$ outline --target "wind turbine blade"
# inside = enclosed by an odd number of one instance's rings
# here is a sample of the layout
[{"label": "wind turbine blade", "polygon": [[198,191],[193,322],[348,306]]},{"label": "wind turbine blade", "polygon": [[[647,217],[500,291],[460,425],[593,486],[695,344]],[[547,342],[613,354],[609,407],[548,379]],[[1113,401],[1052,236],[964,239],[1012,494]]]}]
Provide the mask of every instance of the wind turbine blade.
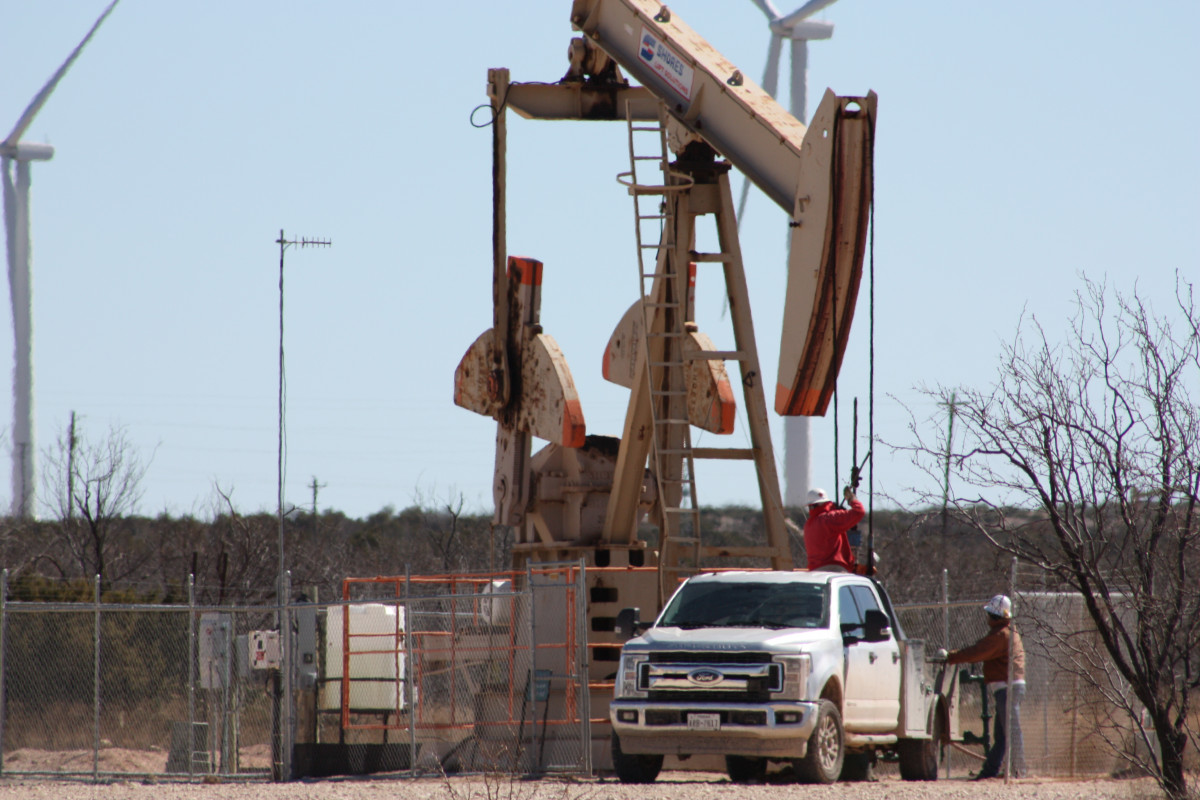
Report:
[{"label": "wind turbine blade", "polygon": [[768,18],[768,20],[773,22],[779,18],[779,14],[770,1],[771,0],[751,0]]},{"label": "wind turbine blade", "polygon": [[[779,68],[782,46],[782,37],[773,33],[770,40],[767,60],[762,83],[762,89],[775,98],[778,85]],[[743,177],[743,181],[737,209],[737,220],[739,228],[747,202],[750,183],[748,178]]]},{"label": "wind turbine blade", "polygon": [[802,20],[816,13],[833,4],[837,0],[811,0],[799,9],[786,16],[779,19],[779,22],[787,28]]},{"label": "wind turbine blade", "polygon": [[10,147],[15,146],[65,74],[88,42],[115,7],[120,0],[113,0],[96,21],[88,33],[28,106],[3,144]]},{"label": "wind turbine blade", "polygon": [[777,99],[777,92],[781,53],[783,41],[781,36],[773,33],[771,39],[763,80],[762,87],[768,94]]}]

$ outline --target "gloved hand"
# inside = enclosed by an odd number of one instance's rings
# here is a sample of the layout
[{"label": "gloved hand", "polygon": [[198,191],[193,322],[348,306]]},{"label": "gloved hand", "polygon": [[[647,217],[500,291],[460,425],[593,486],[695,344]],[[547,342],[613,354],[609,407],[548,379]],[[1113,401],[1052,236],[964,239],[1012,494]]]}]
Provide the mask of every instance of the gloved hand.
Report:
[{"label": "gloved hand", "polygon": [[931,660],[938,662],[945,662],[948,658],[948,651],[944,648],[939,648],[933,656]]},{"label": "gloved hand", "polygon": [[845,486],[843,492],[843,497],[848,504],[853,502],[857,499],[853,490],[850,486]]}]

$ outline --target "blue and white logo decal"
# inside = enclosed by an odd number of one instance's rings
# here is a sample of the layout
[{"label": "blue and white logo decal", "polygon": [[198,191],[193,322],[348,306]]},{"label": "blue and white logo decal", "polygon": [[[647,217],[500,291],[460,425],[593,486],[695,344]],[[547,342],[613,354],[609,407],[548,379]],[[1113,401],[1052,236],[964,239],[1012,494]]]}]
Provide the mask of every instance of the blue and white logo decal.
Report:
[{"label": "blue and white logo decal", "polygon": [[724,677],[722,673],[716,670],[708,668],[701,668],[690,671],[687,677],[690,683],[702,686],[711,686],[722,682]]},{"label": "blue and white logo decal", "polygon": [[694,71],[685,59],[659,38],[648,28],[643,28],[639,49],[639,58],[666,84],[686,100],[691,100]]}]

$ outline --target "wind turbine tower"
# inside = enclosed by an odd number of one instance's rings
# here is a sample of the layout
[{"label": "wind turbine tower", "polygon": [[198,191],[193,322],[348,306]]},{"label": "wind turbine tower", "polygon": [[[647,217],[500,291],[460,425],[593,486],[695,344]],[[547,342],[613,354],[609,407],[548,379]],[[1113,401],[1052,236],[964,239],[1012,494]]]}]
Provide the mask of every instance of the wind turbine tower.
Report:
[{"label": "wind turbine tower", "polygon": [[[751,0],[768,18],[771,37],[762,87],[773,96],[777,95],[781,51],[785,38],[791,42],[791,64],[789,110],[794,117],[806,125],[808,41],[832,38],[833,23],[807,19],[837,0],[811,0],[789,15],[782,16],[769,0]],[[810,417],[784,417],[784,506],[800,506],[804,504],[807,490],[812,487]],[[738,210],[738,219],[742,217],[749,187],[748,179],[744,184]],[[830,488],[831,494],[837,494],[835,486]]]},{"label": "wind turbine tower", "polygon": [[120,0],[113,0],[96,21],[89,32],[26,108],[11,132],[0,144],[0,171],[3,183],[4,217],[7,240],[7,259],[14,330],[14,417],[12,431],[12,477],[13,487],[12,516],[29,519],[35,515],[35,445],[33,415],[32,323],[32,290],[29,205],[30,162],[50,160],[55,152],[52,146],[19,141],[77,57]]}]

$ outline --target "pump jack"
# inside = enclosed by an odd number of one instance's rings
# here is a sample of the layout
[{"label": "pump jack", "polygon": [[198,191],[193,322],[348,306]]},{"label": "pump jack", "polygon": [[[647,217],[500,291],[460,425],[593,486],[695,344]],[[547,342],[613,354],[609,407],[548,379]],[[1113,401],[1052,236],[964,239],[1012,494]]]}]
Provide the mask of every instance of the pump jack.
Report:
[{"label": "pump jack", "polygon": [[[791,216],[791,251],[774,408],[783,415],[824,415],[845,350],[862,270],[871,195],[870,171],[877,96],[840,97],[828,90],[807,129],[669,10],[653,0],[573,0],[571,22],[583,35],[570,43],[568,74],[557,83],[512,83],[505,68],[487,73],[493,137],[493,326],[471,345],[455,372],[455,403],[497,420],[494,484],[495,524],[514,528],[513,566],[583,559],[588,569],[588,628],[592,646],[620,645],[612,629],[619,608],[635,606],[652,617],[681,578],[727,559],[753,559],[774,569],[793,569],[769,429],[763,373],[758,356],[728,174],[736,166]],[[643,294],[623,316],[604,352],[604,377],[631,389],[621,438],[587,435],[581,405],[565,357],[539,320],[542,265],[534,259],[508,256],[505,243],[506,113],[509,108],[529,119],[626,121],[630,143],[630,171],[621,176],[634,202]],[[754,462],[764,519],[766,544],[734,548],[703,545],[693,463],[703,459],[736,459]],[[719,351],[695,325],[692,286],[719,264],[728,296],[735,350]],[[750,448],[692,447],[691,426],[725,435],[732,431],[736,400],[723,362],[737,361]],[[607,708],[612,667],[598,658],[590,663],[594,710]],[[696,221],[712,216],[720,250],[696,251]],[[638,536],[638,524],[647,513],[660,534],[654,549]],[[649,156],[634,143],[638,135],[656,140]],[[531,435],[550,443],[531,456]],[[644,243],[647,219],[661,239]],[[646,180],[645,165],[655,161],[662,173]],[[652,268],[642,262],[643,251],[655,251]],[[623,70],[642,84],[630,85]]]}]

